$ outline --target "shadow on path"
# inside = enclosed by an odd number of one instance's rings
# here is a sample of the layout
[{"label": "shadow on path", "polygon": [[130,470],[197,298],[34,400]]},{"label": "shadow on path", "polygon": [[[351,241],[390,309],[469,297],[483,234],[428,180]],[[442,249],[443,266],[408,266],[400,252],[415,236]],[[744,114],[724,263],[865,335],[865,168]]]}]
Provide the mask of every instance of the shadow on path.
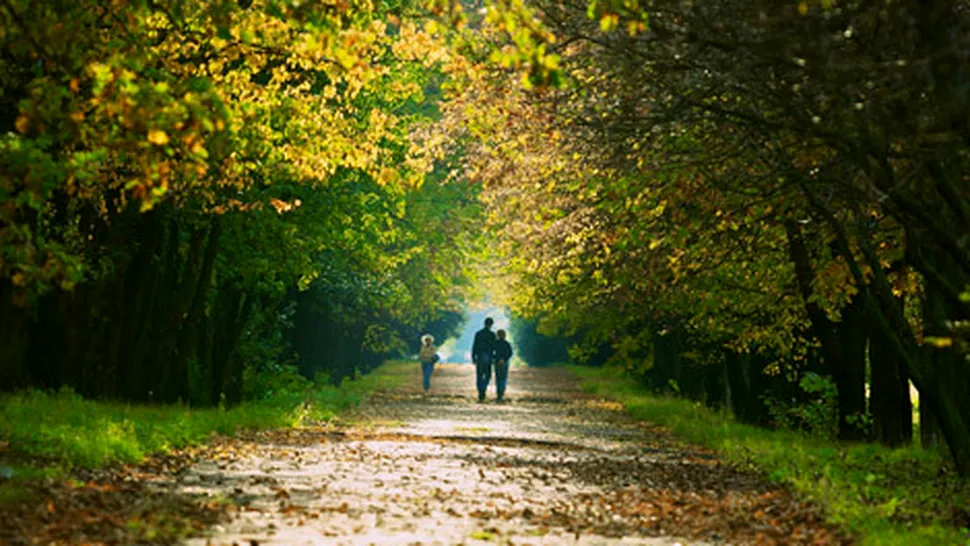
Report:
[{"label": "shadow on path", "polygon": [[581,392],[575,379],[563,369],[512,369],[506,403],[476,401],[472,366],[447,364],[436,369],[430,393],[422,393],[417,365],[411,386],[377,394],[335,428],[307,429],[293,433],[289,439],[250,437],[250,455],[222,464],[201,461],[180,482],[185,493],[233,494],[235,519],[212,536],[187,542],[192,546],[231,544],[507,544],[839,544],[847,541],[825,525],[819,512],[757,476],[726,466],[706,450],[681,443],[659,428],[630,420],[618,405]]},{"label": "shadow on path", "polygon": [[[88,474],[72,485],[48,484],[40,494],[50,503],[22,503],[17,509],[33,511],[0,522],[0,542],[15,544],[170,544],[181,536],[198,536],[183,542],[185,546],[281,544],[498,544],[659,545],[688,544],[843,544],[851,542],[825,523],[820,512],[758,476],[723,464],[709,451],[678,441],[659,427],[631,420],[619,405],[582,392],[566,369],[512,369],[506,403],[477,403],[472,366],[448,364],[436,369],[430,393],[421,392],[419,367],[415,365],[413,382],[404,388],[378,393],[342,421],[313,427],[249,433],[139,465]],[[40,529],[19,528],[11,522],[30,521]]]}]

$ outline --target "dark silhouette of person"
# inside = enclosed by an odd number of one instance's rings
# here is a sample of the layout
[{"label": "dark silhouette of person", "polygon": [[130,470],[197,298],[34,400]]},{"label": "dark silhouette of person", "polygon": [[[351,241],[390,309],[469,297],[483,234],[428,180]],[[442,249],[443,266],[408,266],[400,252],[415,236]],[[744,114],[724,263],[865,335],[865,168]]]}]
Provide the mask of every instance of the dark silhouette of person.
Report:
[{"label": "dark silhouette of person", "polygon": [[511,345],[507,340],[505,330],[499,329],[497,332],[497,338],[494,353],[494,363],[496,378],[497,401],[502,402],[506,388],[510,362],[513,352]]},{"label": "dark silhouette of person", "polygon": [[493,360],[496,342],[496,334],[490,330],[494,323],[493,318],[489,317],[484,320],[484,327],[475,334],[472,349],[472,359],[476,367],[476,376],[479,402],[484,401],[487,388],[491,378]]}]

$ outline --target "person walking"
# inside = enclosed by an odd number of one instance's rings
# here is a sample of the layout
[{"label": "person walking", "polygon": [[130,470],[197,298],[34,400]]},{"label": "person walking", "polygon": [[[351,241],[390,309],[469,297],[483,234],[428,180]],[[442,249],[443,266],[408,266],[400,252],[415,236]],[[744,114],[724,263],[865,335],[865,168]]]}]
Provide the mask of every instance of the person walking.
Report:
[{"label": "person walking", "polygon": [[507,340],[505,330],[499,329],[497,332],[497,338],[494,351],[497,399],[500,403],[503,401],[506,388],[511,357],[513,353],[511,345]]},{"label": "person walking", "polygon": [[484,320],[484,327],[475,334],[472,349],[472,359],[476,367],[476,379],[479,403],[485,401],[485,394],[491,378],[493,360],[496,341],[495,333],[490,330],[494,323],[493,318],[489,317]]},{"label": "person walking", "polygon": [[422,337],[422,344],[419,355],[423,377],[423,387],[426,393],[430,388],[430,380],[436,363],[438,359],[438,355],[436,353],[436,349],[433,336],[427,334]]}]

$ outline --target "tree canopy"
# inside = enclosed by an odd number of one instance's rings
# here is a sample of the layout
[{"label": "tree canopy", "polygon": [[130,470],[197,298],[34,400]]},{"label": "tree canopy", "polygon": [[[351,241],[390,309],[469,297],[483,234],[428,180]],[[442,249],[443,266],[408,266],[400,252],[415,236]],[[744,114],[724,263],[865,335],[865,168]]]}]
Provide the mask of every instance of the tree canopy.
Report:
[{"label": "tree canopy", "polygon": [[[860,437],[852,415],[866,412],[865,382],[871,377],[874,434],[888,443],[906,442],[911,428],[907,380],[920,390],[924,431],[938,421],[959,469],[968,469],[967,362],[951,347],[959,345],[967,315],[966,181],[968,92],[965,83],[968,12],[962,2],[716,2],[498,2],[488,10],[493,31],[477,36],[496,65],[468,82],[464,94],[449,104],[453,133],[475,140],[467,171],[484,185],[492,223],[503,236],[504,271],[514,288],[508,302],[513,309],[570,333],[581,332],[587,346],[577,357],[608,344],[614,359],[658,377],[690,379],[698,397],[719,392],[726,378],[736,396],[750,393],[750,372],[789,375],[816,368],[832,376],[838,386],[841,436]],[[658,372],[672,360],[686,363],[693,373]],[[525,86],[512,85],[521,72]]]},{"label": "tree canopy", "polygon": [[324,371],[339,379],[418,339],[412,332],[436,321],[452,329],[471,270],[463,246],[478,214],[474,187],[451,183],[417,134],[434,121],[438,87],[460,58],[449,53],[425,10],[405,3],[310,5],[286,2],[5,2],[2,9],[4,123],[9,129],[2,143],[2,220],[0,224],[3,327],[2,386],[70,384],[85,394],[136,399],[218,402],[220,395],[239,400],[244,367],[265,367],[268,358],[296,363],[307,374]]}]

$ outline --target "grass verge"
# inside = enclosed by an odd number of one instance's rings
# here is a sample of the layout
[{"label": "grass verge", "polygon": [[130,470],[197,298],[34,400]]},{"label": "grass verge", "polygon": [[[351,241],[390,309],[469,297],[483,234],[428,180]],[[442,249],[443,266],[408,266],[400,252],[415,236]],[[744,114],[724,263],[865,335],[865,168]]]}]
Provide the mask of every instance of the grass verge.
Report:
[{"label": "grass verge", "polygon": [[824,507],[831,521],[859,536],[861,545],[970,544],[967,519],[970,509],[970,487],[961,481],[937,453],[917,448],[890,449],[876,444],[841,444],[824,441],[791,431],[765,429],[736,422],[728,415],[687,400],[653,395],[620,370],[571,366],[570,370],[581,379],[584,389],[621,403],[634,418],[661,425],[685,440],[714,449],[726,460],[763,472],[773,481],[785,483],[798,493]]},{"label": "grass verge", "polygon": [[[354,381],[346,381],[340,386],[315,386],[299,392],[282,392],[264,400],[245,403],[230,409],[215,408],[197,409],[177,405],[149,406],[87,400],[70,391],[52,393],[32,390],[0,398],[0,456],[11,461],[0,466],[0,502],[18,500],[23,493],[16,482],[63,474],[71,467],[95,468],[114,463],[138,462],[150,455],[206,441],[213,433],[231,435],[242,429],[259,429],[293,427],[310,422],[331,420],[342,412],[357,405],[377,389],[395,387],[413,375],[413,363],[393,361]],[[4,474],[12,475],[12,479],[5,479]]]}]

